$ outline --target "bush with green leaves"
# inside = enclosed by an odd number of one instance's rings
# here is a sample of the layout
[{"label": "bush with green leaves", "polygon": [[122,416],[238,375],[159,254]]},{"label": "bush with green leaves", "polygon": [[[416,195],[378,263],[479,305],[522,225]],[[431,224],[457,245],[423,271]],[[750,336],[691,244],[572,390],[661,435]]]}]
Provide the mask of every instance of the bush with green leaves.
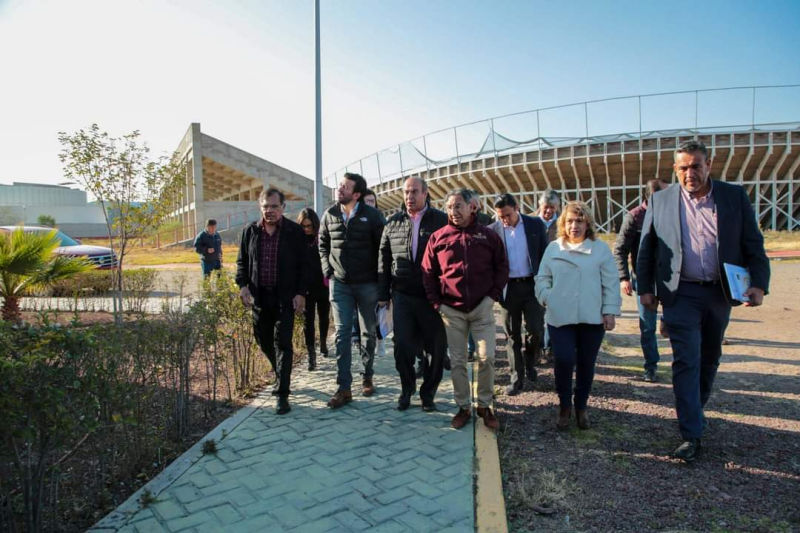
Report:
[{"label": "bush with green leaves", "polygon": [[[159,315],[143,315],[123,323],[59,326],[46,322],[38,326],[0,323],[0,410],[4,420],[0,427],[0,530],[38,531],[74,512],[74,507],[61,502],[64,493],[78,493],[87,517],[72,520],[90,525],[98,518],[92,513],[95,505],[106,509],[122,502],[114,501],[107,488],[123,480],[126,484],[156,463],[165,467],[164,457],[172,457],[186,446],[192,414],[208,417],[217,404],[217,390],[228,390],[223,401],[251,393],[268,376],[269,364],[254,342],[251,313],[238,299],[238,288],[228,272],[209,277],[199,299],[185,308],[163,310]],[[80,480],[70,474],[72,460],[94,465]],[[203,409],[191,409],[192,403],[203,403]],[[148,279],[143,276],[142,291],[147,289]]]},{"label": "bush with green leaves", "polygon": [[56,223],[55,218],[50,215],[40,214],[37,219],[38,224],[41,226],[51,227],[55,227]]}]

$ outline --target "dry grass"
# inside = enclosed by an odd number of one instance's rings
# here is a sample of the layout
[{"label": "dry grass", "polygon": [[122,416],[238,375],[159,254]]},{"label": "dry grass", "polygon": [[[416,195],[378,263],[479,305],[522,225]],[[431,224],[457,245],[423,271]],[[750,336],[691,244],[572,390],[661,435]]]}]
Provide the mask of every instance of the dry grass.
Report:
[{"label": "dry grass", "polygon": [[[199,257],[192,247],[179,245],[159,248],[142,247],[136,242],[126,253],[124,266],[149,266],[167,264],[195,264],[199,263]],[[231,244],[223,244],[223,263],[234,263],[238,253],[239,245]],[[104,239],[83,239],[81,243],[100,246],[108,246],[108,241]]]},{"label": "dry grass", "polygon": [[765,247],[767,251],[800,250],[800,231],[764,231]]},{"label": "dry grass", "polygon": [[558,475],[555,471],[546,470],[535,473],[524,467],[519,475],[509,480],[506,494],[512,501],[513,505],[522,507],[531,511],[549,515],[549,511],[564,510],[569,508],[569,499],[572,489],[564,475]]}]

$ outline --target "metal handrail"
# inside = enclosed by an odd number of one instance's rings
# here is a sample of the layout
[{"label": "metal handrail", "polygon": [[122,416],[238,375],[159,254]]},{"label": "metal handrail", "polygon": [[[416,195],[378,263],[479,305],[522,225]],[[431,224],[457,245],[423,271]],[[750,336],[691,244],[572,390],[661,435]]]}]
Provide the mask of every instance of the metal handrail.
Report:
[{"label": "metal handrail", "polygon": [[[352,162],[326,177],[329,186],[336,187],[331,181],[343,172],[356,170],[363,174],[364,163],[374,162],[377,169],[377,176],[365,176],[370,183],[383,182],[384,176],[381,170],[381,154],[396,154],[400,168],[400,172],[389,172],[385,177],[389,179],[410,172],[455,161],[462,162],[462,157],[470,159],[488,154],[504,154],[524,146],[545,142],[549,139],[576,140],[574,144],[589,143],[591,139],[602,137],[589,135],[588,105],[627,100],[636,100],[639,126],[638,132],[622,133],[601,136],[606,137],[617,135],[632,135],[637,138],[665,130],[676,131],[676,128],[648,128],[648,131],[642,131],[642,99],[681,95],[694,94],[694,125],[683,129],[688,131],[724,128],[749,128],[754,130],[758,126],[773,126],[779,124],[774,122],[756,123],[757,94],[759,90],[778,89],[799,89],[800,84],[787,84],[785,85],[757,85],[651,93],[590,100],[555,106],[544,107],[495,116],[436,130],[388,147]],[[750,123],[735,126],[699,124],[699,94],[729,92],[732,91],[751,91]],[[542,112],[578,107],[584,107],[584,136],[549,137],[541,133],[540,116]],[[519,142],[503,136],[495,129],[495,121],[526,115],[536,115],[536,136],[528,141]],[[458,130],[484,123],[488,124],[488,131],[481,150],[461,154],[458,145]],[[447,157],[434,160],[428,154],[427,139],[452,130],[454,153],[450,152]],[[425,160],[425,164],[403,167],[402,152],[403,145],[411,147]],[[501,136],[515,146],[498,149],[495,144],[496,136]],[[781,122],[780,124],[800,122],[799,116]],[[792,100],[796,99],[800,110],[800,90]],[[490,151],[483,149],[491,138],[492,144]],[[413,144],[421,140],[423,151]]]}]

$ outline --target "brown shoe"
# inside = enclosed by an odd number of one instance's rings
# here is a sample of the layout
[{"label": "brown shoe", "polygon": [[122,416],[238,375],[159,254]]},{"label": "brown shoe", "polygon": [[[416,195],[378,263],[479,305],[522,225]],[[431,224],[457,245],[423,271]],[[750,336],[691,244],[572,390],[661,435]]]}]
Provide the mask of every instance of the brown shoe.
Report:
[{"label": "brown shoe", "polygon": [[492,411],[490,407],[477,407],[477,415],[482,418],[486,427],[492,430],[497,430],[499,427],[499,422],[496,417]]},{"label": "brown shoe", "polygon": [[362,384],[362,392],[363,396],[368,397],[373,395],[376,389],[373,383],[372,378],[364,378]]},{"label": "brown shoe", "polygon": [[451,423],[451,427],[455,429],[460,429],[464,427],[471,419],[471,411],[468,409],[460,408],[457,414],[452,418]]},{"label": "brown shoe", "polygon": [[580,429],[585,430],[590,428],[590,425],[586,409],[576,410],[576,414],[577,424]]},{"label": "brown shoe", "polygon": [[330,408],[334,409],[339,408],[351,402],[352,400],[352,394],[350,390],[339,390],[330,399],[327,404]]},{"label": "brown shoe", "polygon": [[558,430],[564,430],[568,429],[572,411],[572,407],[559,407],[557,421],[556,425]]}]

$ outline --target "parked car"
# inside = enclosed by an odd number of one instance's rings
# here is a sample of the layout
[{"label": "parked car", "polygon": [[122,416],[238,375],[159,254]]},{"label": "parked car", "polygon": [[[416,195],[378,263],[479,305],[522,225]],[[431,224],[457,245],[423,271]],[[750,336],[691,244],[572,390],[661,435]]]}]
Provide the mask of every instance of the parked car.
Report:
[{"label": "parked car", "polygon": [[[118,261],[116,256],[112,249],[107,247],[88,245],[84,245],[61,231],[56,230],[56,239],[60,241],[60,246],[55,249],[54,253],[60,255],[72,257],[85,257],[94,264],[99,269],[112,269],[118,267]],[[0,234],[5,233],[10,233],[21,227],[25,233],[48,233],[54,230],[54,228],[35,226],[0,226]]]}]

